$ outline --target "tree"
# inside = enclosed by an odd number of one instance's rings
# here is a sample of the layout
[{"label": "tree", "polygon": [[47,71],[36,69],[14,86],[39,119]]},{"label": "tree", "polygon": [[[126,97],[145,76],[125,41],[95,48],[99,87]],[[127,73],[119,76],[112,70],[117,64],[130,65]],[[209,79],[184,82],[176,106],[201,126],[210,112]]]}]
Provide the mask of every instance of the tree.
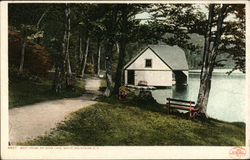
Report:
[{"label": "tree", "polygon": [[[223,66],[223,64],[228,59],[220,59],[222,60],[215,59],[221,54],[229,54],[235,61],[235,66],[232,71],[238,69],[244,72],[245,70],[245,22],[245,16],[244,5],[238,4],[232,5],[226,4],[220,5],[210,4],[208,18],[207,20],[205,14],[192,4],[161,4],[151,10],[157,22],[165,26],[161,30],[172,34],[172,36],[162,38],[162,41],[171,45],[177,44],[185,50],[189,50],[197,52],[198,47],[188,41],[190,34],[195,33],[204,36],[204,47],[201,73],[200,80],[200,87],[196,107],[200,109],[201,115],[206,115],[208,101],[211,85],[212,74],[214,67]],[[236,17],[230,20],[224,20],[226,19],[230,19],[229,15]]]},{"label": "tree", "polygon": [[65,16],[64,23],[64,34],[61,46],[62,52],[61,50],[61,54],[58,55],[56,59],[55,68],[55,73],[53,85],[53,88],[56,93],[60,93],[62,88],[62,81],[64,80],[65,68],[67,69],[67,77],[71,79],[72,74],[71,69],[69,57],[69,50],[70,32],[70,8],[68,4],[66,3],[64,7],[64,12]]},{"label": "tree", "polygon": [[97,64],[96,69],[97,71],[96,72],[98,76],[100,75],[101,65],[101,60],[102,50],[104,42],[105,36],[105,29],[103,25],[102,26],[102,21],[104,17],[103,17],[98,20],[97,20],[92,32],[94,37],[96,38],[97,48],[97,61],[96,66]]},{"label": "tree", "polygon": [[103,21],[103,24],[105,28],[106,45],[105,50],[105,59],[106,77],[107,85],[104,95],[108,97],[112,95],[113,90],[113,86],[112,67],[113,62],[114,46],[116,42],[116,37],[118,21],[118,9],[117,5],[108,5],[110,6],[104,5],[100,5],[100,6],[103,10],[104,15],[105,17]]},{"label": "tree", "polygon": [[29,25],[21,24],[20,30],[20,34],[21,34],[23,38],[22,39],[21,56],[19,68],[19,72],[22,72],[23,70],[25,55],[25,49],[28,42],[32,42],[36,39],[40,37],[43,37],[43,31],[39,31],[35,26]]},{"label": "tree", "polygon": [[97,75],[100,76],[100,72],[101,68],[100,69],[101,57],[101,53],[102,47],[101,40],[98,40],[97,44],[98,48],[97,46],[98,50],[98,54],[97,63]]},{"label": "tree", "polygon": [[[25,59],[25,49],[27,45],[27,43],[32,42],[32,44],[36,40],[42,37],[44,32],[41,28],[40,30],[40,24],[45,15],[46,15],[47,11],[44,12],[44,9],[49,7],[45,4],[41,4],[43,5],[37,4],[21,4],[23,5],[17,4],[12,4],[10,5],[9,6],[9,25],[11,26],[15,26],[16,30],[19,32],[22,37],[21,57],[20,59],[19,72],[22,72],[23,70],[24,63]],[[35,14],[30,14],[31,12]]]},{"label": "tree", "polygon": [[[50,55],[44,47],[40,45],[33,42],[27,42],[25,49],[25,62],[23,66],[23,69],[27,71],[36,75],[42,75],[49,71],[48,70],[52,68],[52,60]],[[21,56],[20,52],[22,47],[22,37],[20,34],[20,32],[14,31],[10,28],[9,27],[8,40],[8,46],[9,44],[8,50],[9,59],[8,57],[9,65],[10,66],[14,66],[12,67],[19,68],[20,66],[20,62]]]},{"label": "tree", "polygon": [[87,59],[89,51],[89,43],[90,39],[88,35],[87,34],[87,38],[85,48],[85,53],[82,59],[81,71],[80,71],[82,78],[84,75],[84,74],[87,62]]},{"label": "tree", "polygon": [[235,64],[234,68],[227,74],[231,74],[234,70],[239,70],[244,73],[245,73],[246,69],[245,65],[246,59],[246,50],[245,43],[246,45],[245,36],[246,19],[245,16],[245,5],[243,4],[235,4],[233,5],[229,5],[227,10],[228,14],[235,17],[234,19],[230,19],[224,22],[223,34],[221,38],[221,44],[222,44],[219,48],[219,54],[228,53],[230,57],[234,60]]},{"label": "tree", "polygon": [[72,77],[72,73],[71,69],[70,60],[69,55],[70,57],[69,51],[70,37],[71,33],[70,32],[71,28],[70,21],[70,8],[68,4],[66,2],[65,7],[65,28],[63,41],[62,46],[63,53],[65,58],[64,59],[64,65],[66,65],[67,71],[67,76],[71,78]]},{"label": "tree", "polygon": [[[238,48],[237,43],[235,44],[231,42],[233,41],[229,39],[231,38],[226,38],[228,35],[228,28],[232,28],[232,26],[226,25],[226,27],[224,22],[227,16],[230,12],[233,13],[232,9],[234,9],[229,4],[225,4],[221,5],[210,4],[209,7],[209,12],[207,24],[206,29],[204,49],[203,56],[202,66],[200,78],[200,86],[196,107],[200,109],[201,116],[202,115],[206,115],[207,117],[206,113],[208,101],[211,85],[211,81],[213,70],[215,65],[219,63],[220,62],[216,61],[216,57],[220,54],[225,53],[226,49],[228,48],[227,46],[229,45],[229,48]],[[240,40],[243,44],[244,42],[244,36],[237,39]],[[237,33],[231,33],[231,35],[236,35],[234,36],[238,37]],[[244,35],[244,27],[240,35]],[[244,54],[244,48],[242,52],[242,49],[240,52]],[[235,50],[234,50],[230,52],[235,52]],[[228,42],[226,44],[226,41],[230,41]]]},{"label": "tree", "polygon": [[138,28],[139,26],[139,20],[136,20],[134,19],[135,15],[142,11],[143,8],[147,6],[145,5],[128,4],[124,4],[119,6],[119,13],[118,32],[117,39],[119,48],[118,50],[119,52],[117,69],[116,70],[115,82],[114,89],[114,94],[118,94],[119,88],[121,85],[122,77],[123,73],[123,69],[125,60],[127,44],[131,42],[133,40],[135,32],[132,32]]},{"label": "tree", "polygon": [[[79,73],[83,78],[85,70],[87,62],[88,54],[89,56],[89,51],[91,40],[95,34],[93,33],[95,30],[98,21],[102,16],[98,13],[96,12],[97,8],[98,5],[92,4],[78,4],[74,6],[75,11],[74,11],[76,15],[75,16],[77,29],[79,30],[79,54],[81,58],[80,60],[81,60],[79,69]],[[82,44],[83,40],[85,44],[85,51],[83,54]]]},{"label": "tree", "polygon": [[206,15],[197,8],[197,6],[190,4],[160,4],[156,5],[150,9],[152,16],[153,14],[154,21],[149,23],[153,26],[156,26],[154,30],[157,30],[160,35],[155,35],[156,40],[158,36],[158,41],[165,43],[169,45],[177,45],[185,51],[189,64],[192,59],[188,57],[193,57],[193,55],[198,55],[201,51],[202,46],[199,45],[192,42],[190,37],[191,37],[193,33],[201,35],[204,35]]}]

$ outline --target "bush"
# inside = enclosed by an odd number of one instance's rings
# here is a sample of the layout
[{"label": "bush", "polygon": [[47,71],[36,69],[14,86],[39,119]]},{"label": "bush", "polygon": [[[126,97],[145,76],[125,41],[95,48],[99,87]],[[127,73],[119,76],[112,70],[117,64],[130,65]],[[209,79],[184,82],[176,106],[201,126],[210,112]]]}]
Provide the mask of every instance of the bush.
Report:
[{"label": "bush", "polygon": [[18,68],[14,66],[10,66],[9,69],[9,81],[10,83],[15,82],[27,80],[39,82],[41,81],[41,78],[35,75],[34,75],[27,70],[23,70],[23,71],[21,74],[18,69]]},{"label": "bush", "polygon": [[147,91],[143,90],[139,91],[139,92],[138,96],[135,92],[137,91],[135,89],[126,87],[127,86],[121,86],[120,89],[121,90],[126,93],[127,97],[126,95],[126,99],[134,101],[136,103],[145,103],[152,104],[157,103],[155,99],[152,96],[152,95],[151,91]]},{"label": "bush", "polygon": [[94,69],[94,65],[90,63],[88,63],[87,62],[86,67],[85,73],[90,74],[94,74],[95,73]]},{"label": "bush", "polygon": [[[41,74],[45,73],[52,68],[52,58],[48,52],[46,51],[44,47],[38,44],[30,43],[29,41],[26,46],[25,50],[24,69],[31,73],[36,74]],[[22,43],[22,38],[18,33],[13,31],[9,31],[9,65],[18,68],[20,64]]]}]

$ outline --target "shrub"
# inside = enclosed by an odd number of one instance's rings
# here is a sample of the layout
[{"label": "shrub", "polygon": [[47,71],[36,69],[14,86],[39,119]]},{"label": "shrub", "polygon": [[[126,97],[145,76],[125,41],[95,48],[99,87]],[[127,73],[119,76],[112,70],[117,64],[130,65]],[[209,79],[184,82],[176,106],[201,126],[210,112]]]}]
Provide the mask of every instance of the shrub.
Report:
[{"label": "shrub", "polygon": [[[50,69],[52,68],[52,60],[50,54],[46,51],[44,47],[38,44],[33,44],[35,43],[28,42],[25,49],[24,69],[31,73],[36,74],[41,74],[45,73]],[[21,54],[22,37],[17,33],[19,32],[9,31],[9,65],[12,66],[19,67],[20,64]]]},{"label": "shrub", "polygon": [[125,86],[121,86],[120,89],[121,90],[127,95],[126,98],[126,99],[134,101],[136,103],[145,103],[152,104],[157,103],[155,99],[152,96],[152,95],[151,91],[143,90],[139,91],[139,94],[136,94],[136,89],[130,88]]},{"label": "shrub", "polygon": [[94,65],[90,63],[88,63],[87,62],[86,67],[85,73],[90,74],[94,74],[95,73],[94,69]]},{"label": "shrub", "polygon": [[23,71],[21,74],[18,69],[18,68],[14,66],[10,66],[9,69],[9,81],[10,83],[15,82],[27,80],[40,82],[41,80],[41,78],[35,75],[34,75],[27,70],[23,70]]}]

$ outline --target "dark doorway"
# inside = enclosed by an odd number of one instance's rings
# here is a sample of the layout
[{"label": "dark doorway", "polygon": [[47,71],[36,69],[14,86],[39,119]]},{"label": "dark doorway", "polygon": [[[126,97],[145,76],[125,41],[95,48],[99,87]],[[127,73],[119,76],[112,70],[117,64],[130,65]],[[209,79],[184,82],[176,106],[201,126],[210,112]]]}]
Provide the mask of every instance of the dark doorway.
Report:
[{"label": "dark doorway", "polygon": [[135,81],[135,71],[133,70],[128,70],[128,76],[127,74],[128,84],[134,85]]},{"label": "dark doorway", "polygon": [[175,75],[176,85],[186,85],[187,83],[187,76],[181,71],[173,71]]}]

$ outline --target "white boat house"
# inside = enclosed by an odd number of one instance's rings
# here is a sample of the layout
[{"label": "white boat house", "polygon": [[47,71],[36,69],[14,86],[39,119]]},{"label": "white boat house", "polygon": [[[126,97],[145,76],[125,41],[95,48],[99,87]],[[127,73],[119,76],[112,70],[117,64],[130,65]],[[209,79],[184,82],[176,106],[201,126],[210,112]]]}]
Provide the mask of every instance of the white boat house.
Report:
[{"label": "white boat house", "polygon": [[177,46],[161,45],[150,45],[144,49],[127,63],[124,67],[124,79],[125,85],[137,85],[143,82],[150,86],[160,87],[164,87],[181,84],[182,85],[186,85],[188,81],[188,66],[186,58],[185,53],[181,48]]}]

